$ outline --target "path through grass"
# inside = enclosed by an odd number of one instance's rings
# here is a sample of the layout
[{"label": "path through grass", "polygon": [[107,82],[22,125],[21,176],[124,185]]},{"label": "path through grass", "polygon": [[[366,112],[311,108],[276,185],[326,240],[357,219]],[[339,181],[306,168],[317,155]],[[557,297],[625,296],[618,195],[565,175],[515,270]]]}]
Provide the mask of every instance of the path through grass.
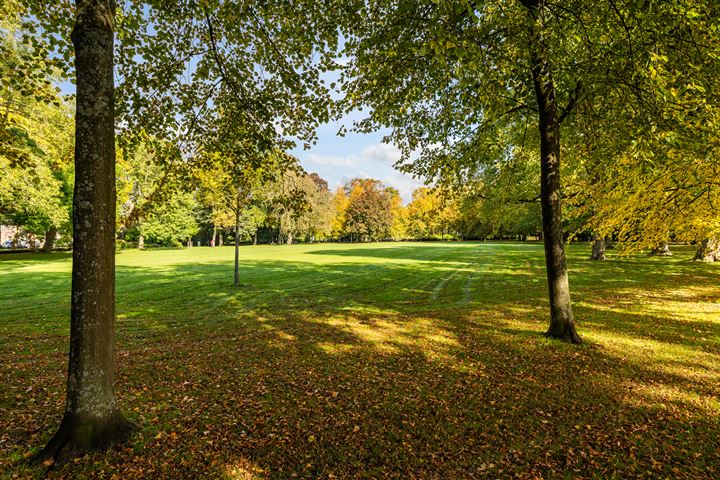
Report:
[{"label": "path through grass", "polygon": [[[232,288],[232,248],[120,252],[117,258],[118,393],[123,408],[143,429],[130,444],[104,454],[95,454],[48,473],[53,478],[336,478],[629,477],[720,478],[720,266],[689,262],[690,251],[679,251],[674,258],[622,257],[605,263],[589,262],[587,246],[571,246],[569,256],[575,313],[585,344],[578,348],[543,339],[548,319],[542,246],[537,244],[446,243],[380,243],[242,247],[242,288]],[[0,478],[42,476],[44,469],[26,467],[19,460],[47,440],[62,414],[68,333],[70,257],[66,255],[0,255]]]}]

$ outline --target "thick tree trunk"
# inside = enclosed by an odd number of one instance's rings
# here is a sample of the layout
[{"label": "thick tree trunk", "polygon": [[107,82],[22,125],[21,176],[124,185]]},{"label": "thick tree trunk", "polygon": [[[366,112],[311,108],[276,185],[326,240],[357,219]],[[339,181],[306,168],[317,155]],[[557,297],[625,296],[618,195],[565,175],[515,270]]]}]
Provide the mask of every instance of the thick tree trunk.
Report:
[{"label": "thick tree trunk", "polygon": [[144,235],[141,234],[138,239],[138,249],[140,250],[144,250],[145,246],[145,244]]},{"label": "thick tree trunk", "polygon": [[62,460],[127,439],[135,427],[120,414],[114,391],[115,256],[115,165],[113,52],[115,3],[111,0],[77,0],[76,5],[76,21],[72,36],[76,57],[76,98],[75,183],[73,205],[73,255],[70,342],[66,406],[60,428],[36,458],[37,460],[53,458]]},{"label": "thick tree trunk", "polygon": [[286,243],[287,245],[291,245],[293,242],[293,236],[292,232],[288,232],[287,239],[286,238]]},{"label": "thick tree trunk", "polygon": [[234,273],[234,286],[239,286],[239,257],[240,219],[240,210],[238,205],[236,212],[235,235],[235,250]]},{"label": "thick tree trunk", "polygon": [[217,228],[214,224],[212,234],[210,245],[211,247],[215,247],[216,243],[215,241],[217,234]]},{"label": "thick tree trunk", "polygon": [[669,243],[667,242],[663,242],[663,243],[657,246],[651,251],[650,255],[655,256],[671,256],[673,255],[671,251],[670,252]]},{"label": "thick tree trunk", "polygon": [[256,229],[253,236],[253,245],[257,245],[258,237],[258,230]]},{"label": "thick tree trunk", "polygon": [[44,245],[42,250],[46,253],[50,253],[54,250],[54,246],[57,234],[57,228],[53,226],[46,231]]},{"label": "thick tree trunk", "polygon": [[560,127],[554,87],[546,45],[542,32],[544,11],[544,2],[540,0],[522,0],[530,15],[531,23],[531,45],[532,75],[538,107],[541,155],[541,202],[545,253],[551,315],[550,327],[546,333],[548,337],[555,338],[574,343],[580,343],[581,339],[576,331],[571,304],[569,283],[564,248],[560,199]]},{"label": "thick tree trunk", "polygon": [[28,248],[31,250],[35,251],[38,249],[35,235],[34,235],[30,233],[28,235]]},{"label": "thick tree trunk", "polygon": [[606,241],[604,237],[599,235],[596,235],[593,241],[592,247],[591,260],[604,261],[608,260],[605,254],[606,246]]},{"label": "thick tree trunk", "polygon": [[694,260],[699,260],[705,262],[720,262],[720,237],[712,237],[704,240],[699,244]]},{"label": "thick tree trunk", "polygon": [[219,231],[218,234],[219,242],[219,246],[222,247],[224,242],[223,234],[222,231]]}]

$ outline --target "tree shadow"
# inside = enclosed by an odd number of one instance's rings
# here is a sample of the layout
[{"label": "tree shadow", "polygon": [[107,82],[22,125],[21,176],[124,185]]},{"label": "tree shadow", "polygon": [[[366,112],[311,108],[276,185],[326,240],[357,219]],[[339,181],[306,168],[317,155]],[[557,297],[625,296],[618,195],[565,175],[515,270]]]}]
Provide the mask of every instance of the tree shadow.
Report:
[{"label": "tree shadow", "polygon": [[[658,278],[673,279],[675,289],[708,287],[718,275],[671,271],[650,275],[651,267],[615,266],[610,279],[574,260],[577,313],[587,343],[579,348],[543,339],[547,316],[541,249],[531,254],[515,249],[487,261],[471,258],[452,263],[423,261],[421,251],[406,255],[421,263],[348,264],[334,259],[321,263],[242,259],[242,281],[252,287],[233,289],[230,263],[178,264],[162,268],[118,266],[118,389],[122,406],[144,429],[128,447],[94,455],[52,473],[55,477],[97,474],[96,461],[106,473],[124,478],[292,478],[360,478],[655,477],[717,478],[720,461],[717,448],[720,361],[716,350],[702,350],[701,334],[672,316],[631,310],[635,291],[655,287]],[[67,338],[58,325],[65,323],[66,307],[46,303],[42,315],[12,320],[17,330],[0,356],[4,374],[0,398],[0,426],[8,426],[0,443],[0,470],[27,445],[39,445],[61,416]],[[55,287],[70,288],[65,273],[14,272],[13,278],[61,297]],[[716,324],[706,320],[701,328],[717,332]],[[38,341],[46,327],[53,333]],[[621,276],[638,281],[626,285]]]}]

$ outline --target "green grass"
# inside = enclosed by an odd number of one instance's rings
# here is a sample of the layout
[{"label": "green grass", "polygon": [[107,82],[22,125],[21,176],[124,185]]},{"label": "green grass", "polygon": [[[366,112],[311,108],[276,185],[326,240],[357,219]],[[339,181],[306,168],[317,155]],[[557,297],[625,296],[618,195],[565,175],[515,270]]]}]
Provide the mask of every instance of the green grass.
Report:
[{"label": "green grass", "polygon": [[69,325],[70,255],[0,255],[0,476],[71,478],[389,478],[720,478],[720,266],[689,262],[690,250],[677,249],[673,258],[613,257],[608,263],[589,262],[587,245],[572,245],[569,256],[575,315],[584,344],[577,347],[543,339],[548,320],[543,252],[540,244],[480,243],[380,243],[242,247],[241,288],[232,288],[232,248],[119,252],[117,259],[117,391],[123,410],[143,428],[129,444],[49,470],[25,465],[22,459],[48,439],[62,414]]}]

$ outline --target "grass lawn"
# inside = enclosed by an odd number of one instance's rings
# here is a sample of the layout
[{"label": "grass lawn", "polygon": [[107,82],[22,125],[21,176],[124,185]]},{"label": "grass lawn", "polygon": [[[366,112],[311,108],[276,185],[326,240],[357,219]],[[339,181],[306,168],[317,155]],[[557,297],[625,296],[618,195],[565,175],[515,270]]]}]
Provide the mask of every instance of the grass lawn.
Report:
[{"label": "grass lawn", "polygon": [[578,347],[543,339],[549,315],[541,244],[465,243],[352,244],[241,247],[242,288],[232,288],[232,247],[120,252],[117,257],[117,392],[124,412],[143,427],[130,443],[105,453],[90,455],[51,471],[25,466],[22,459],[48,439],[63,413],[69,325],[70,255],[0,255],[0,477],[103,478],[468,478],[720,478],[720,265],[693,263],[691,250],[676,249],[674,258],[613,257],[607,262],[589,262],[589,246],[573,245],[568,251],[575,315],[584,344]]}]

